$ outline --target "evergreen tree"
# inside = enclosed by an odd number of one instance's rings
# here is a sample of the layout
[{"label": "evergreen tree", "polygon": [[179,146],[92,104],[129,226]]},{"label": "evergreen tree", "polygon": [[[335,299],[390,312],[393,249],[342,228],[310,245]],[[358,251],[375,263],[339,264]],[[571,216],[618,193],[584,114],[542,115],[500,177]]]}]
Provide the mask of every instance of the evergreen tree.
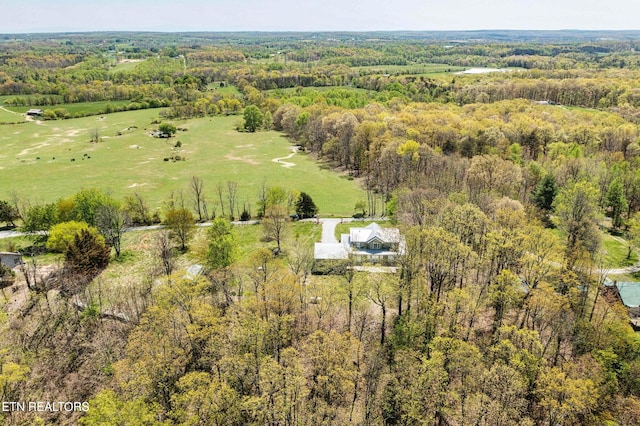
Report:
[{"label": "evergreen tree", "polygon": [[296,204],[296,213],[301,219],[314,217],[318,211],[317,207],[310,196],[306,192],[301,192]]},{"label": "evergreen tree", "polygon": [[552,174],[548,174],[541,179],[541,180],[534,190],[532,197],[534,205],[547,213],[551,211],[553,207],[553,202],[558,191],[555,179]]}]

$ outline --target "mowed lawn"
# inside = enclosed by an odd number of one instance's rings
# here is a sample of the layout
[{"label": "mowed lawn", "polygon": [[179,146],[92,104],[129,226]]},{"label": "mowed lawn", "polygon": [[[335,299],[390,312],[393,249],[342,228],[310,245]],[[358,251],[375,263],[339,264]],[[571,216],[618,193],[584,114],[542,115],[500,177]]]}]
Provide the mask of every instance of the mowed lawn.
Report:
[{"label": "mowed lawn", "polygon": [[[13,190],[32,202],[48,202],[71,195],[84,188],[94,187],[107,191],[120,198],[137,190],[147,197],[153,209],[159,208],[172,192],[183,191],[186,199],[189,195],[189,181],[193,175],[204,179],[206,195],[210,202],[217,202],[216,186],[231,181],[238,182],[238,203],[248,202],[255,214],[258,190],[263,183],[309,193],[318,206],[322,215],[352,215],[354,203],[367,197],[357,183],[326,168],[322,168],[305,153],[293,153],[289,141],[277,131],[242,133],[234,130],[234,125],[242,121],[241,116],[211,117],[172,122],[178,127],[186,130],[169,139],[157,139],[148,134],[158,126],[150,123],[158,117],[158,109],[125,112],[67,120],[35,122],[16,125],[0,125],[0,199],[8,199]],[[91,134],[96,128],[104,141],[90,144]],[[163,161],[172,156],[186,157],[186,161]],[[182,147],[175,148],[176,141],[182,142]]]}]

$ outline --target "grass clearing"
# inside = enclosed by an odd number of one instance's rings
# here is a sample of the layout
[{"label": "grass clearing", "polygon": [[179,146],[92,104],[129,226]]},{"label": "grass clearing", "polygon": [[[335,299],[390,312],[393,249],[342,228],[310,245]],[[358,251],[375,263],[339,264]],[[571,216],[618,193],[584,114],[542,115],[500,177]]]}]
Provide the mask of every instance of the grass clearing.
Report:
[{"label": "grass clearing", "polygon": [[25,122],[25,118],[22,114],[14,112],[7,108],[3,107],[0,110],[0,124],[12,124]]},{"label": "grass clearing", "polygon": [[420,65],[396,65],[374,66],[368,66],[354,67],[353,69],[365,74],[380,74],[401,75],[405,74],[416,75],[422,75],[450,73],[466,70],[466,67],[453,66],[446,64],[422,64]]},{"label": "grass clearing", "polygon": [[306,91],[324,92],[328,92],[332,90],[342,90],[350,92],[365,94],[376,93],[375,91],[366,89],[346,86],[309,86],[302,88],[299,87],[283,88],[266,90],[265,93],[272,93],[297,94],[299,91],[302,95]]},{"label": "grass clearing", "polygon": [[97,114],[105,110],[108,105],[115,107],[120,107],[130,105],[131,101],[100,101],[98,102],[84,102],[53,105],[37,106],[13,107],[6,107],[7,110],[21,114],[25,113],[32,108],[39,108],[45,110],[49,109],[53,110],[58,109],[66,109],[71,115],[80,113],[83,114]]},{"label": "grass clearing", "polygon": [[[81,189],[95,187],[109,192],[119,199],[137,189],[147,198],[153,209],[160,208],[172,191],[175,195],[182,191],[187,199],[189,181],[193,175],[203,178],[205,185],[205,191],[211,207],[218,202],[215,186],[232,180],[238,183],[238,206],[248,202],[255,214],[257,193],[262,184],[307,192],[319,208],[321,215],[351,215],[355,202],[365,198],[365,193],[356,181],[343,180],[337,172],[321,168],[312,157],[304,153],[297,153],[281,162],[275,161],[292,155],[292,146],[282,134],[274,131],[250,133],[237,132],[234,126],[243,119],[239,116],[213,117],[174,121],[178,127],[188,129],[169,139],[157,139],[148,134],[158,126],[150,123],[158,118],[158,110],[139,110],[67,120],[37,122],[0,126],[0,199],[7,199],[13,190],[18,190],[23,197],[35,202],[49,202],[72,195]],[[98,143],[90,143],[90,134],[97,129],[103,141]],[[178,154],[187,161],[163,161]],[[183,144],[179,149],[175,147],[177,140]],[[287,168],[285,162],[295,164]]]},{"label": "grass clearing", "polygon": [[602,252],[604,256],[604,263],[606,267],[619,268],[634,265],[639,260],[636,252],[632,251],[630,258],[627,259],[629,249],[629,245],[627,241],[619,237],[615,237],[605,233],[602,237]]},{"label": "grass clearing", "polygon": [[216,92],[222,95],[236,95],[241,96],[242,94],[238,89],[236,86],[226,84],[225,86],[221,87],[219,82],[215,82],[208,85],[208,89]]},{"label": "grass clearing", "polygon": [[125,59],[120,61],[115,65],[110,66],[109,73],[123,72],[129,72],[134,70],[140,63],[145,60],[139,59]]}]

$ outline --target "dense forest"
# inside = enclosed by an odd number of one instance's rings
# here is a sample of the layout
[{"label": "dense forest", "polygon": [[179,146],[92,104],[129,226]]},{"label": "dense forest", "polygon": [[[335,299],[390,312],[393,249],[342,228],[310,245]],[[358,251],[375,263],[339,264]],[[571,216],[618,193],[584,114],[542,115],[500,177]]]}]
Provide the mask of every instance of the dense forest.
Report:
[{"label": "dense forest", "polygon": [[[364,187],[367,200],[353,200],[355,215],[388,219],[404,236],[403,251],[392,274],[361,271],[349,260],[316,269],[313,260],[312,222],[294,223],[289,219],[316,215],[310,195],[264,184],[249,207],[234,198],[235,185],[218,186],[220,209],[208,212],[202,202],[203,182],[194,176],[181,194],[171,194],[155,217],[140,191],[120,200],[97,189],[85,189],[49,204],[26,199],[2,177],[1,190],[14,195],[0,201],[0,220],[26,233],[25,266],[17,272],[3,271],[0,319],[0,392],[2,401],[88,401],[89,410],[38,412],[0,411],[0,424],[169,425],[640,425],[640,337],[631,326],[629,313],[606,280],[637,281],[633,270],[613,271],[634,264],[640,244],[640,33],[629,32],[462,32],[458,33],[172,34],[115,33],[0,36],[0,95],[5,109],[43,108],[43,120],[65,120],[87,115],[153,108],[167,121],[238,114],[243,132],[280,131],[305,152]],[[122,237],[127,226],[161,223],[166,227],[129,240]],[[260,218],[260,236],[250,235],[230,220]],[[107,102],[100,110],[73,110],[74,103]],[[606,258],[614,241],[624,253],[615,265]],[[29,287],[22,301],[11,291],[14,281]],[[184,272],[194,262],[205,266],[201,275]],[[105,284],[117,276],[126,277],[116,289]],[[205,230],[194,224],[213,221]]]}]

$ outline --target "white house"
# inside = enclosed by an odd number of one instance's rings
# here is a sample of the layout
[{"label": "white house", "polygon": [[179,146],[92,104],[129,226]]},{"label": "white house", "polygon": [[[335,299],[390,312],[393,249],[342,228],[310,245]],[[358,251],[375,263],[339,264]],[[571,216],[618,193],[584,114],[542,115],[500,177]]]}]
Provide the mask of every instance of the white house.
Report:
[{"label": "white house", "polygon": [[376,223],[372,223],[365,227],[351,227],[349,234],[342,234],[339,243],[316,243],[314,256],[316,260],[336,260],[347,259],[351,256],[357,264],[366,262],[377,263],[393,263],[398,255],[402,255],[404,243],[399,231],[397,228],[383,228]]}]

